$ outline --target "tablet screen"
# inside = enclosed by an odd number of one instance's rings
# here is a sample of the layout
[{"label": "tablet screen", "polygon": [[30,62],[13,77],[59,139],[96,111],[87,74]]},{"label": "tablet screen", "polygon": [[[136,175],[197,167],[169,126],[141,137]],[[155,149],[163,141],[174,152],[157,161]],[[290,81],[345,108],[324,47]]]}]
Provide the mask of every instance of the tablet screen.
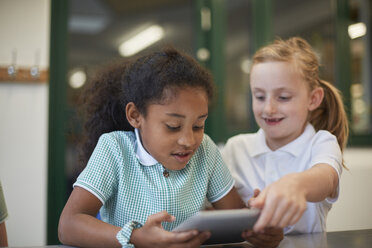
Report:
[{"label": "tablet screen", "polygon": [[197,213],[188,219],[171,231],[178,232],[196,229],[200,231],[211,231],[211,237],[204,244],[232,243],[245,241],[241,236],[242,230],[252,229],[255,223],[259,216],[260,210],[258,209],[236,209],[232,210],[223,210],[201,211]]}]

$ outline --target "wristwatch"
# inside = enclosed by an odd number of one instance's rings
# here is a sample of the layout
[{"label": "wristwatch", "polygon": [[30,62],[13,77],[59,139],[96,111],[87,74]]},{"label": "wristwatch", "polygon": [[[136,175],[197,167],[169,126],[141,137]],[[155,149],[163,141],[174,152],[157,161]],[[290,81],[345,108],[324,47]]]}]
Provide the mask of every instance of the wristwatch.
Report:
[{"label": "wristwatch", "polygon": [[121,230],[117,233],[116,237],[119,242],[122,246],[123,247],[129,248],[133,248],[134,246],[134,245],[130,243],[130,238],[132,233],[134,229],[139,228],[141,228],[143,225],[140,223],[136,221],[131,221],[127,223],[126,223]]}]

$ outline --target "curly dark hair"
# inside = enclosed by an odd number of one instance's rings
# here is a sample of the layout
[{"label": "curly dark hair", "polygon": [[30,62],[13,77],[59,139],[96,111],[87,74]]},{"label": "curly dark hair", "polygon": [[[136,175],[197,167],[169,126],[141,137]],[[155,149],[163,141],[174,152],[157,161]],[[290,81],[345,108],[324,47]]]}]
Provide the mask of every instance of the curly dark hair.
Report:
[{"label": "curly dark hair", "polygon": [[96,78],[89,83],[84,90],[81,96],[81,107],[84,114],[85,121],[83,133],[83,137],[81,141],[81,164],[85,166],[95,147],[100,136],[104,133],[120,130],[129,131],[133,131],[133,127],[128,123],[125,113],[125,107],[129,102],[133,102],[141,113],[145,116],[149,104],[163,103],[176,93],[177,90],[187,87],[197,87],[206,92],[210,104],[213,99],[215,88],[210,72],[199,64],[194,58],[172,47],[167,47],[160,51],[151,53],[135,60],[122,62],[108,67]]}]

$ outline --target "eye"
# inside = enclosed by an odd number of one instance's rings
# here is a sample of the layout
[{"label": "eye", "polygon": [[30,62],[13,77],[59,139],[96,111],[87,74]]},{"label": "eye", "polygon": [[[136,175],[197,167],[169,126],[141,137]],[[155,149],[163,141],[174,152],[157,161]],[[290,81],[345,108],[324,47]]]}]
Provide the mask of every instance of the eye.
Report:
[{"label": "eye", "polygon": [[166,125],[167,128],[172,131],[176,131],[180,130],[180,126],[176,126]]},{"label": "eye", "polygon": [[281,101],[289,101],[291,98],[291,96],[280,96],[277,98]]},{"label": "eye", "polygon": [[257,99],[259,101],[264,101],[265,100],[265,96],[264,95],[260,95],[256,94],[258,95],[254,95],[255,99]]},{"label": "eye", "polygon": [[203,130],[204,129],[204,125],[200,125],[202,126],[194,126],[193,129],[195,131]]}]

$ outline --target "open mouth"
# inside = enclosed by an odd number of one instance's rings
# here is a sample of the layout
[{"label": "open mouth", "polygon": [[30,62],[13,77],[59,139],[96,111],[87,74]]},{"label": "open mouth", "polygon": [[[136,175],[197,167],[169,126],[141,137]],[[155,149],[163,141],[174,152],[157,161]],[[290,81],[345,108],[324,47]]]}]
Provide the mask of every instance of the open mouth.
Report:
[{"label": "open mouth", "polygon": [[192,152],[178,152],[176,153],[171,154],[178,160],[178,161],[183,163],[184,162],[188,162],[192,155]]},{"label": "open mouth", "polygon": [[263,118],[266,124],[271,125],[275,125],[281,122],[284,118]]}]

